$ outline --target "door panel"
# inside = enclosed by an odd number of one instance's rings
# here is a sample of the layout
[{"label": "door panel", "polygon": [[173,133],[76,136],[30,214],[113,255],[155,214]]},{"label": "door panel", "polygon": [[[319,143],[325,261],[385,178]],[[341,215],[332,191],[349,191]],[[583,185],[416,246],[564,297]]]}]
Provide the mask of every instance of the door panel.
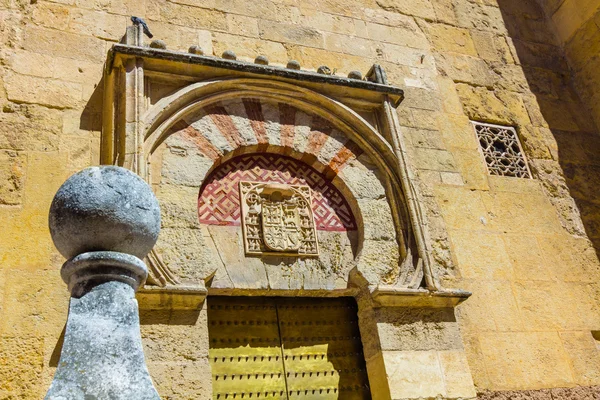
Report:
[{"label": "door panel", "polygon": [[318,399],[327,400],[340,399],[349,400],[370,398],[358,325],[357,310],[351,299],[339,298],[341,299],[282,299],[278,304],[278,312],[289,399]]},{"label": "door panel", "polygon": [[264,298],[244,298],[241,302],[239,298],[211,297],[208,303],[208,315],[210,348],[209,355],[213,379],[213,399],[223,400],[228,399],[288,399],[286,389],[278,327],[276,306]]},{"label": "door panel", "polygon": [[357,309],[353,299],[260,298],[242,297],[209,297],[209,315],[210,356],[213,378],[214,399],[266,398],[275,399],[363,400],[371,398],[358,326]]}]

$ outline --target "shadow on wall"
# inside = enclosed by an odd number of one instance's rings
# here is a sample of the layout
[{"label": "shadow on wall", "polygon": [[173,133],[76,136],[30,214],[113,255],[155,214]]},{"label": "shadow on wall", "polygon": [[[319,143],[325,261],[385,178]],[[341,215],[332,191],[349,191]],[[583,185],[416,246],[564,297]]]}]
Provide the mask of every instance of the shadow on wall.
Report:
[{"label": "shadow on wall", "polygon": [[87,102],[80,117],[80,122],[79,127],[81,130],[101,132],[102,128],[102,115],[103,99],[104,77],[96,84],[95,88]]},{"label": "shadow on wall", "polygon": [[[600,135],[591,114],[575,92],[571,74],[565,58],[552,29],[552,25],[546,20],[542,8],[533,0],[498,0],[498,4],[527,82],[543,118],[536,118],[536,104],[527,106],[533,125],[539,127],[538,131],[545,135],[541,139],[548,144],[552,159],[537,158],[529,153],[533,169],[542,182],[559,212],[563,224],[571,234],[578,236],[587,235],[593,244],[596,254],[600,259],[600,174]],[[583,226],[579,223],[577,216],[577,208],[580,212]],[[569,194],[574,199],[575,205],[569,198]],[[549,125],[546,129],[543,125],[544,121]]]}]

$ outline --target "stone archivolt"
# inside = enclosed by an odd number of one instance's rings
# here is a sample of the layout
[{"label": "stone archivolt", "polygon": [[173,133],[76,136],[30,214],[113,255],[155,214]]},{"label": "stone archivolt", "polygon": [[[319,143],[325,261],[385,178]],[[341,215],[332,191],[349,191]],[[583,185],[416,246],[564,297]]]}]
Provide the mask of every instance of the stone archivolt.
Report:
[{"label": "stone archivolt", "polygon": [[[175,286],[198,280],[216,282],[211,276],[234,279],[224,271],[237,265],[248,270],[249,261],[238,255],[242,243],[228,244],[219,237],[234,238],[241,232],[224,229],[229,225],[206,225],[191,221],[190,188],[201,186],[210,172],[234,157],[250,153],[275,154],[301,160],[326,177],[349,203],[356,220],[356,229],[325,243],[327,257],[294,266],[293,275],[303,268],[312,277],[288,276],[284,280],[252,278],[253,283],[242,283],[246,289],[290,289],[299,282],[316,290],[339,288],[349,291],[350,271],[356,269],[359,281],[370,287],[393,286],[393,295],[416,289],[425,294],[442,290],[434,274],[431,244],[427,239],[428,224],[421,209],[418,190],[394,109],[402,99],[402,90],[387,85],[384,71],[375,65],[364,80],[345,79],[306,72],[284,71],[268,66],[153,49],[149,50],[127,45],[114,45],[107,68],[103,130],[103,162],[126,166],[144,177],[167,202],[185,192],[187,199],[166,208],[165,233],[149,260],[151,268],[157,274],[150,281]],[[273,272],[272,262],[262,261],[256,268]],[[464,292],[449,293],[464,298]],[[235,288],[237,283],[223,283]]]},{"label": "stone archivolt", "polygon": [[224,155],[243,146],[266,145],[280,146],[286,149],[291,149],[315,158],[334,172],[340,171],[348,161],[364,153],[359,146],[324,118],[304,112],[288,104],[252,98],[243,98],[218,103],[205,107],[182,119],[171,128],[169,134],[180,132],[186,137],[195,142],[202,153],[215,161]]}]

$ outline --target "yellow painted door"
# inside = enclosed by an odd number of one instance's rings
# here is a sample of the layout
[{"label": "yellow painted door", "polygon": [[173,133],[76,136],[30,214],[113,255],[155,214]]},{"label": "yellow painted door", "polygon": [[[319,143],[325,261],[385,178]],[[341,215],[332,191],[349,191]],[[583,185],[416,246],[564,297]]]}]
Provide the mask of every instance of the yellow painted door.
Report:
[{"label": "yellow painted door", "polygon": [[352,299],[261,298],[243,297],[210,297],[208,301],[208,311],[210,350],[209,354],[213,379],[213,399],[274,399],[357,400],[370,399],[370,394],[358,326],[356,305]]},{"label": "yellow painted door", "polygon": [[342,298],[334,299],[301,299],[291,298],[279,300],[277,307],[289,399],[316,400],[332,400],[336,399],[351,400],[371,399],[358,325],[357,309],[353,299]]},{"label": "yellow painted door", "polygon": [[213,399],[223,400],[240,399],[288,399],[283,366],[276,305],[267,298],[210,297],[208,301],[209,351],[213,382]]}]

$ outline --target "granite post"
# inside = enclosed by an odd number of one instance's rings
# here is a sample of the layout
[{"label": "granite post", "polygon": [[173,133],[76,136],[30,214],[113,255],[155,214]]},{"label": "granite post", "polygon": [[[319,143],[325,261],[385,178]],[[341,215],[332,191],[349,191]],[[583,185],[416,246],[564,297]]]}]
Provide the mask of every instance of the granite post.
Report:
[{"label": "granite post", "polygon": [[146,367],[141,340],[138,310],[135,292],[148,276],[147,268],[142,260],[156,243],[160,229],[160,211],[158,203],[149,186],[135,174],[121,167],[105,166],[87,168],[69,178],[58,191],[52,203],[49,216],[50,231],[55,245],[61,254],[67,258],[61,270],[61,276],[71,292],[69,312],[61,355],[57,370],[45,399],[50,400],[92,399],[131,400],[159,399]]}]

